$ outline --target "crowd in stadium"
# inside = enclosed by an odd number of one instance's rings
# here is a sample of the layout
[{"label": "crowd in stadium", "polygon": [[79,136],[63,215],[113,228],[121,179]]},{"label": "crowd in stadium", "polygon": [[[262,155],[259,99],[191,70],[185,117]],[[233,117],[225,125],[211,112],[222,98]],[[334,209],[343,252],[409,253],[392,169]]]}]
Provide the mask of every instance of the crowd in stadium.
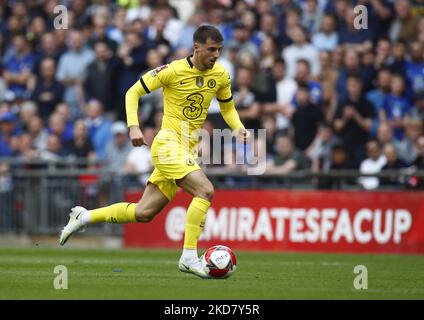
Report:
[{"label": "crowd in stadium", "polygon": [[[267,129],[266,149],[271,171],[279,175],[306,168],[319,172],[340,169],[358,169],[363,173],[375,173],[385,169],[415,168],[424,170],[424,10],[419,1],[357,0],[194,0],[191,14],[186,18],[187,7],[179,7],[188,1],[141,0],[3,1],[0,10],[0,70],[0,156],[27,160],[90,159],[101,161],[107,170],[131,173],[149,171],[152,167],[148,147],[133,148],[128,138],[125,120],[125,92],[145,72],[173,60],[188,57],[192,50],[192,33],[200,24],[207,23],[217,26],[225,37],[220,62],[230,71],[234,101],[243,123],[250,129]],[[151,142],[160,125],[163,104],[161,90],[141,98],[140,104],[140,123],[147,141]],[[226,128],[219,113],[219,106],[215,101],[210,107],[205,127],[209,130]],[[66,29],[54,27],[57,15],[53,8],[61,4],[67,7]],[[373,189],[380,183],[397,184],[397,179],[363,178],[361,182],[364,188]],[[365,5],[367,15],[360,28],[353,8],[358,5]]]}]

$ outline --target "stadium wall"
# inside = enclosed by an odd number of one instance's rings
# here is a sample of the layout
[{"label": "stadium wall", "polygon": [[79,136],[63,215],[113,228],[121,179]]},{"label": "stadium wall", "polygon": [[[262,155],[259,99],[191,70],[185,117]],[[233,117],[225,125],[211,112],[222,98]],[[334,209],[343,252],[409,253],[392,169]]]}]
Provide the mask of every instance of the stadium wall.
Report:
[{"label": "stadium wall", "polygon": [[[275,190],[216,190],[212,205],[208,212],[205,228],[199,243],[201,249],[218,244],[224,244],[238,250],[294,251],[313,252],[371,253],[424,254],[424,192],[373,192],[351,191],[297,191]],[[186,210],[192,197],[181,190],[174,199],[150,224],[131,223],[124,227],[124,247],[182,248]],[[139,191],[126,194],[127,201],[137,202],[140,197]]]}]

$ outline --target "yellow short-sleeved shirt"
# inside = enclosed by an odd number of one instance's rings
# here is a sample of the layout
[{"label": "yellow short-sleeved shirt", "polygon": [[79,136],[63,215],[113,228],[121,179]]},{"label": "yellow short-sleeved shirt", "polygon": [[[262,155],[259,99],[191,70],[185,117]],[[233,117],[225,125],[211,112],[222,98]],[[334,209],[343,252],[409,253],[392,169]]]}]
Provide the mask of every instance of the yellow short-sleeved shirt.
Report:
[{"label": "yellow short-sleeved shirt", "polygon": [[155,169],[148,182],[156,184],[169,200],[173,198],[178,188],[175,181],[200,168],[196,161],[196,156],[193,152],[198,140],[197,130],[201,128],[206,118],[209,106],[214,95],[221,102],[230,102],[232,98],[229,74],[223,66],[216,62],[212,69],[201,71],[194,66],[189,58],[174,61],[168,65],[164,65],[153,70],[146,72],[139,80],[147,94],[163,86],[164,111],[161,129],[153,141],[151,152]]}]

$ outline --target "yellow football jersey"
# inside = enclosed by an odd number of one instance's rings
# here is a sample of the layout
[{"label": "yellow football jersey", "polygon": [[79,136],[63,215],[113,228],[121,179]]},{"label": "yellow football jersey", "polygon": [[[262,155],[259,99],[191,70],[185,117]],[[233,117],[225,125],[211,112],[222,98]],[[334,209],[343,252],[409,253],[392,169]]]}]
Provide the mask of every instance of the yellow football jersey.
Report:
[{"label": "yellow football jersey", "polygon": [[[226,69],[218,63],[215,63],[214,68],[203,71],[198,70],[188,58],[173,61],[168,64],[147,72],[140,78],[140,82],[145,92],[149,93],[163,86],[164,110],[161,130],[176,132],[179,136],[189,134],[195,130],[201,128],[206,118],[208,109],[212,99],[215,95],[220,103],[227,103],[232,100],[230,77]],[[195,142],[190,140],[190,146]]]}]

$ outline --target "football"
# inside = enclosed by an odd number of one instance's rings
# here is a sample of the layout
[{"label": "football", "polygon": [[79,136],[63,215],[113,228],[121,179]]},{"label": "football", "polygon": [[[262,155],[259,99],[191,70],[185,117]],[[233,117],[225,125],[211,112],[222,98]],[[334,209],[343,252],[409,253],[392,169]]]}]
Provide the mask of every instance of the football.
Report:
[{"label": "football", "polygon": [[214,278],[227,278],[235,272],[236,268],[236,258],[234,253],[229,247],[221,245],[217,245],[207,249],[201,258],[202,266],[209,275]]}]

